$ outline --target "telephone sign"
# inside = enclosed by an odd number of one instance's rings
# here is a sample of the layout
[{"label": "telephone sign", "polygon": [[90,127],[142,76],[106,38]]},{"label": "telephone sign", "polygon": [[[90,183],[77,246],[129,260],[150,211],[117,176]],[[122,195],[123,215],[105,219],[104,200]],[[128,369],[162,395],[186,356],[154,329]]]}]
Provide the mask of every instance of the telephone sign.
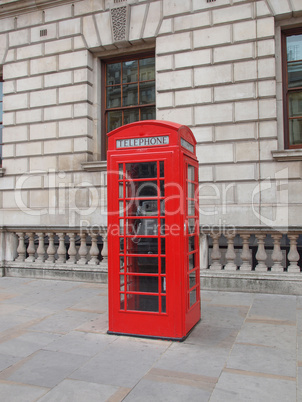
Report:
[{"label": "telephone sign", "polygon": [[198,198],[198,162],[196,158],[196,141],[190,129],[179,124],[162,121],[141,121],[118,128],[108,134],[108,272],[109,294],[109,328],[108,333],[183,340],[200,319],[199,233]]}]

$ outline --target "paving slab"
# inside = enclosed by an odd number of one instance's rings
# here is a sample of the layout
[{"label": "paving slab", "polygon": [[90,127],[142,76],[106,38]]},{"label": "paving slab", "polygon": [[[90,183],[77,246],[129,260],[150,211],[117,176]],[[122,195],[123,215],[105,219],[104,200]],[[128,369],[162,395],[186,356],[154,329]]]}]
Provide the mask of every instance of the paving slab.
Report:
[{"label": "paving slab", "polygon": [[107,285],[98,283],[14,278],[2,277],[0,281],[0,401],[11,402],[64,401],[68,402],[105,401],[111,402],[154,401],[243,402],[247,401],[298,402],[302,401],[302,297],[236,292],[205,291],[201,292],[202,308],[202,318],[184,342],[177,342],[112,335],[107,335],[108,323]]}]

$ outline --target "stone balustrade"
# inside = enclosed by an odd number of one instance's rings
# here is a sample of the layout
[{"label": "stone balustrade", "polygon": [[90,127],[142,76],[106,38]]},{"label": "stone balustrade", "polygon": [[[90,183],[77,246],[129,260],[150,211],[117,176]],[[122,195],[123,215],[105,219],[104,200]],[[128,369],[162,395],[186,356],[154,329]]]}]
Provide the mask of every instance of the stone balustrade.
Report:
[{"label": "stone balustrade", "polygon": [[[95,280],[107,281],[107,258],[108,254],[107,239],[107,230],[102,230],[96,231],[92,230],[75,228],[60,228],[56,230],[43,230],[43,228],[23,228],[17,229],[10,228],[1,230],[3,248],[1,260],[4,271],[3,275],[12,276],[60,277],[64,279]],[[5,253],[9,248],[9,252]]]},{"label": "stone balustrade", "polygon": [[[218,271],[248,273],[254,272],[289,273],[301,273],[302,257],[302,232],[296,231],[291,231],[287,233],[251,229],[246,231],[240,230],[233,230],[223,234],[219,231],[209,231],[203,235],[207,239],[202,243],[204,247],[208,247],[208,262],[204,259],[201,263],[201,268],[218,272]],[[201,255],[205,255],[204,250],[201,249]]]},{"label": "stone balustrade", "polygon": [[[217,228],[201,228],[200,243],[201,287],[205,289],[244,290],[302,294],[302,230],[279,231],[251,228],[222,231]],[[59,228],[50,230],[41,228],[1,228],[0,233],[0,275],[12,276],[54,278],[107,282],[108,263],[107,230],[85,230],[78,228]]]}]

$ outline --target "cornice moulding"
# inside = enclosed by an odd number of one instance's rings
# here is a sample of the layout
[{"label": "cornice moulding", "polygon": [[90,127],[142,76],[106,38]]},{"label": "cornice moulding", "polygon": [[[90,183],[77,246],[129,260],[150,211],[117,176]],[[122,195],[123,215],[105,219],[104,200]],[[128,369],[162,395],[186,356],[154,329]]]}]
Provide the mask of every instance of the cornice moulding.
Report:
[{"label": "cornice moulding", "polygon": [[4,0],[0,1],[0,18],[8,17],[11,16],[15,16],[19,14],[35,11],[56,6],[65,4],[78,2],[80,0],[73,0],[75,1],[69,0],[10,0],[6,1]]}]

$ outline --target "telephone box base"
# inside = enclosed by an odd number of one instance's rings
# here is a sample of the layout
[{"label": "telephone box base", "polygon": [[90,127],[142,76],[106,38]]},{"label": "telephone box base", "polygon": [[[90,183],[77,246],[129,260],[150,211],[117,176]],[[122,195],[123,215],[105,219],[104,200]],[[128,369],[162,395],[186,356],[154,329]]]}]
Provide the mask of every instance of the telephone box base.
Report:
[{"label": "telephone box base", "polygon": [[129,333],[123,333],[111,331],[109,331],[108,329],[107,334],[111,335],[124,336],[132,337],[149,339],[160,340],[170,341],[181,342],[185,341],[191,333],[195,327],[201,320],[201,318],[191,329],[186,335],[180,338],[170,337],[153,336],[149,335],[144,335]]}]

